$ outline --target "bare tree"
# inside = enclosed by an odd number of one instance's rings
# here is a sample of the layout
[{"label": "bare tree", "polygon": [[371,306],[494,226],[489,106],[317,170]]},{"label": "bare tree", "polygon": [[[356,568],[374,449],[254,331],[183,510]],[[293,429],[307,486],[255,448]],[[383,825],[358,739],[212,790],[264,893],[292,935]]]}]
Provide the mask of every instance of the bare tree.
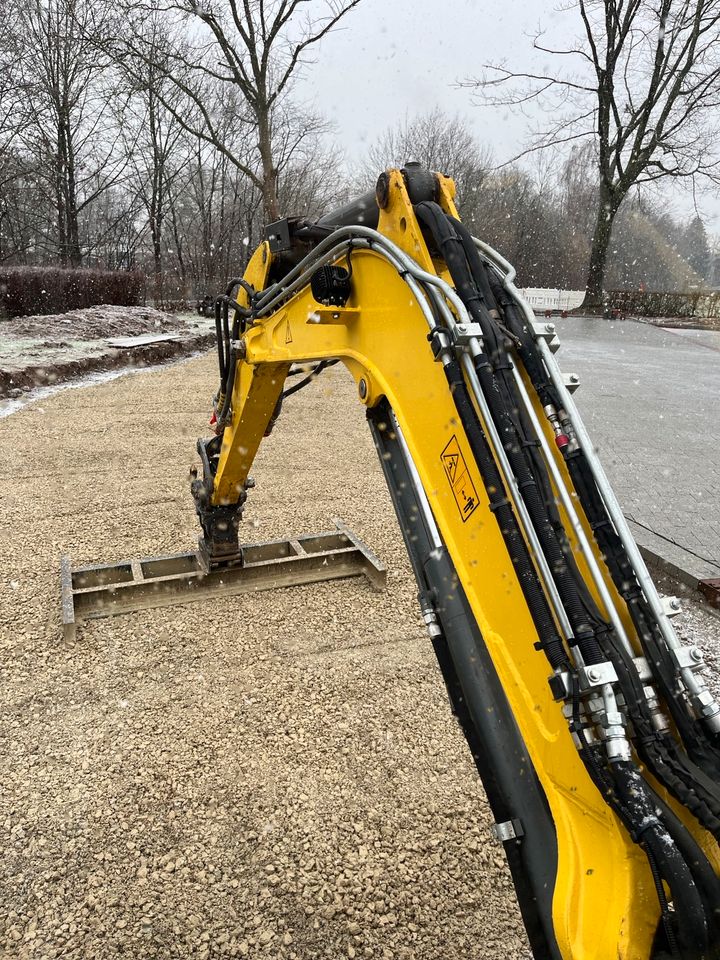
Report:
[{"label": "bare tree", "polygon": [[472,202],[474,193],[478,190],[491,164],[490,152],[479,144],[462,117],[447,115],[439,107],[411,118],[406,118],[402,125],[389,127],[370,148],[363,166],[363,179],[369,184],[374,183],[378,173],[391,165],[402,167],[405,162],[413,160],[419,162],[426,168],[440,172],[455,179],[460,199],[468,204]]},{"label": "bare tree", "polygon": [[534,40],[535,49],[552,61],[575,66],[562,70],[519,71],[502,65],[487,65],[483,77],[467,82],[477,88],[484,104],[521,107],[537,100],[549,114],[549,123],[537,131],[523,154],[589,138],[595,145],[598,180],[598,200],[586,282],[586,305],[597,308],[601,303],[608,250],[614,219],[631,187],[665,178],[715,177],[718,172],[718,106],[720,102],[720,0],[574,0],[563,9],[578,15],[581,34],[575,43],[559,48],[549,45],[541,32]]},{"label": "bare tree", "polygon": [[0,158],[14,150],[14,139],[24,120],[22,83],[16,66],[18,59],[17,38],[10,30],[3,30],[0,36]]},{"label": "bare tree", "polygon": [[17,148],[33,161],[37,176],[43,180],[54,208],[57,251],[60,263],[75,267],[81,264],[83,256],[80,240],[80,215],[100,194],[116,183],[122,171],[122,160],[116,153],[116,132],[106,125],[111,89],[95,51],[85,35],[89,14],[89,0],[11,0],[10,17],[5,27],[13,34],[18,57],[15,66],[25,101],[22,128],[15,138]]},{"label": "bare tree", "polygon": [[[151,16],[143,26],[143,36],[150,55],[147,59],[136,59],[131,63],[126,60],[118,64],[127,94],[127,102],[117,120],[128,163],[128,185],[136,195],[145,215],[152,251],[155,304],[162,306],[164,301],[164,235],[170,200],[170,191],[173,181],[180,173],[187,152],[182,145],[184,130],[174,115],[187,108],[187,98],[168,79],[164,70],[157,69],[167,47],[165,32],[158,16]],[[166,108],[163,101],[167,101],[172,109]]]},{"label": "bare tree", "polygon": [[[317,0],[313,15],[309,14],[307,0],[194,0],[127,0],[121,16],[122,29],[105,31],[104,48],[111,49],[120,61],[130,55],[147,60],[155,60],[141,27],[148,14],[161,15],[182,27],[190,26],[156,66],[159,71],[196,105],[196,117],[175,109],[163,93],[159,98],[185,128],[214,146],[245,174],[262,195],[265,218],[275,221],[280,215],[278,195],[278,163],[274,152],[276,119],[296,78],[313,49],[361,0]],[[222,125],[207,107],[207,85],[220,83],[225,88],[224,103],[233,114],[236,131],[254,142],[254,156],[248,161],[239,158],[222,136]]]}]

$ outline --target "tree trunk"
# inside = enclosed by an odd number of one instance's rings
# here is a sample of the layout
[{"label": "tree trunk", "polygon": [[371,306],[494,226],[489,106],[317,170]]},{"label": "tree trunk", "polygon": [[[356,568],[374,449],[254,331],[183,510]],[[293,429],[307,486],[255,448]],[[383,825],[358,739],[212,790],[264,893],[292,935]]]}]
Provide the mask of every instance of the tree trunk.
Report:
[{"label": "tree trunk", "polygon": [[277,172],[274,168],[265,174],[263,181],[263,205],[266,223],[275,222],[280,219],[280,211],[277,193]]},{"label": "tree trunk", "polygon": [[262,164],[263,179],[262,188],[263,207],[266,224],[279,220],[281,215],[278,198],[278,171],[274,165],[269,117],[262,111],[258,111],[258,143]]},{"label": "tree trunk", "polygon": [[62,114],[63,138],[65,146],[66,158],[67,209],[66,211],[67,229],[68,257],[71,267],[78,268],[82,265],[82,257],[79,232],[79,220],[76,178],[76,168],[75,145],[73,141],[73,132],[71,124],[69,108],[64,104]]},{"label": "tree trunk", "polygon": [[162,200],[158,186],[157,166],[153,172],[153,182],[149,213],[149,222],[152,246],[154,283],[155,308],[164,309],[163,264],[162,247]]},{"label": "tree trunk", "polygon": [[187,296],[187,271],[184,258],[182,242],[178,222],[175,195],[169,190],[168,197],[169,212],[172,225],[172,233],[174,242],[179,274],[182,285],[182,297]]},{"label": "tree trunk", "polygon": [[583,304],[584,308],[598,309],[604,306],[604,282],[607,257],[613,224],[621,200],[605,186],[601,184],[600,191],[597,217],[592,240],[591,251],[586,284],[586,294]]},{"label": "tree trunk", "polygon": [[59,263],[63,268],[69,265],[69,244],[67,218],[66,159],[66,153],[64,141],[64,134],[62,125],[58,122],[57,127],[57,140],[56,149],[53,159],[55,167],[54,173],[56,201],[56,215],[58,236],[57,241]]}]

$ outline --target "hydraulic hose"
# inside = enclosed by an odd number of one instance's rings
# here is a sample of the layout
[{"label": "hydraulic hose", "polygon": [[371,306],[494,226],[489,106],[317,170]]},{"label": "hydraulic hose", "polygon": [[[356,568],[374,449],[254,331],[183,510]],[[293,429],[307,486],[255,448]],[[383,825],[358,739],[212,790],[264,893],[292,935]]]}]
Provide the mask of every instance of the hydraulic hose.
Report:
[{"label": "hydraulic hose", "polygon": [[545,595],[541,588],[527,547],[512,510],[502,477],[492,454],[489,443],[470,399],[460,366],[456,360],[449,360],[444,366],[444,371],[461,421],[488,495],[491,509],[494,513],[506,545],[521,588],[537,630],[540,642],[553,669],[569,669],[569,660],[561,639],[558,633]]},{"label": "hydraulic hose", "polygon": [[[447,264],[457,292],[472,320],[479,323],[491,351],[489,358],[484,351],[474,355],[474,363],[479,382],[488,403],[530,516],[551,568],[586,663],[598,663],[607,658],[597,637],[598,626],[603,634],[610,634],[610,626],[604,623],[587,591],[578,590],[579,571],[573,571],[574,563],[563,548],[557,529],[551,522],[533,469],[538,470],[537,461],[529,465],[524,438],[507,400],[521,408],[513,394],[512,386],[503,375],[507,365],[505,345],[501,344],[489,311],[494,308],[492,293],[481,261],[473,247],[471,260],[465,254],[471,242],[468,234],[464,243],[438,205],[424,202],[415,207],[419,219],[429,229]],[[621,805],[629,828],[638,841],[641,836],[654,876],[663,876],[673,891],[673,900],[683,918],[679,933],[680,945],[707,943],[707,927],[704,904],[694,884],[692,873],[664,826],[655,816],[649,788],[631,761],[615,760],[610,769],[615,786],[614,799]],[[453,360],[444,366],[454,396],[466,390],[459,365]],[[455,401],[475,455],[476,452],[460,402]],[[483,466],[478,458],[483,481],[489,486]],[[673,943],[673,931],[668,925],[668,940]],[[604,777],[595,769],[596,783]],[[467,405],[475,412],[467,396]]]},{"label": "hydraulic hose", "polygon": [[613,779],[618,797],[632,817],[632,833],[635,840],[648,848],[663,878],[670,888],[678,924],[678,945],[684,956],[699,959],[708,956],[709,940],[709,930],[704,905],[689,868],[664,825],[659,818],[648,786],[633,763],[626,761],[619,761],[613,764]]},{"label": "hydraulic hose", "polygon": [[221,321],[221,298],[217,298],[214,305],[215,321],[219,371],[221,390],[226,381],[227,373],[227,369]]},{"label": "hydraulic hose", "polygon": [[[562,548],[549,517],[526,453],[525,438],[521,436],[512,410],[520,407],[518,399],[512,396],[512,386],[497,375],[502,363],[507,367],[504,350],[497,341],[485,300],[475,282],[466,258],[462,242],[451,221],[437,204],[425,201],[415,207],[418,218],[429,229],[447,264],[457,292],[473,320],[481,325],[485,342],[493,348],[495,363],[483,352],[473,358],[476,372],[524,500],[572,626],[575,642],[579,646],[586,664],[600,663],[605,659],[596,638],[594,627],[586,613],[586,607],[577,590],[577,579],[570,570],[570,558]],[[598,612],[593,619],[601,620]]]}]

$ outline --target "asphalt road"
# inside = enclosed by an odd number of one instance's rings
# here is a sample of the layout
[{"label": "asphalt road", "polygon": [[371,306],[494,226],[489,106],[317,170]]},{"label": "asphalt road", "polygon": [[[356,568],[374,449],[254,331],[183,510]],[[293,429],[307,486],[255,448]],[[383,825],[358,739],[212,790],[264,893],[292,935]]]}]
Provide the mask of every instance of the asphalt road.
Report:
[{"label": "asphalt road", "polygon": [[689,568],[698,578],[720,576],[720,332],[663,329],[634,321],[612,321],[576,317],[558,320],[556,324],[562,346],[556,357],[565,372],[578,372],[582,381],[575,399],[637,539]]}]

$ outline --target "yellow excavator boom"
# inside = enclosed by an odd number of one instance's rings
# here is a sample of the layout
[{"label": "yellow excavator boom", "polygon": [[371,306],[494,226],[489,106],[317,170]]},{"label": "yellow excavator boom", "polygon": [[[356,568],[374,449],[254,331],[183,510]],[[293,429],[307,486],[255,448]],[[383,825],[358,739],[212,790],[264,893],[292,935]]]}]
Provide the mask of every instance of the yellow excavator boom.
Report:
[{"label": "yellow excavator boom", "polygon": [[[208,569],[243,562],[237,533],[257,450],[279,415],[292,416],[292,395],[331,363],[342,362],[352,375],[372,433],[418,582],[420,604],[455,713],[470,746],[495,816],[495,834],[504,844],[534,956],[569,960],[646,960],[668,956],[695,960],[718,956],[720,793],[719,708],[702,683],[700,651],[681,646],[624,522],[555,360],[553,325],[537,321],[514,287],[512,269],[495,251],[470,236],[458,218],[452,180],[409,165],[382,174],[375,193],[312,224],[295,218],[272,224],[243,276],[216,302],[221,382],[215,401],[215,436],[198,442],[204,472],[192,482]],[[329,446],[337,424],[327,423]]]}]

